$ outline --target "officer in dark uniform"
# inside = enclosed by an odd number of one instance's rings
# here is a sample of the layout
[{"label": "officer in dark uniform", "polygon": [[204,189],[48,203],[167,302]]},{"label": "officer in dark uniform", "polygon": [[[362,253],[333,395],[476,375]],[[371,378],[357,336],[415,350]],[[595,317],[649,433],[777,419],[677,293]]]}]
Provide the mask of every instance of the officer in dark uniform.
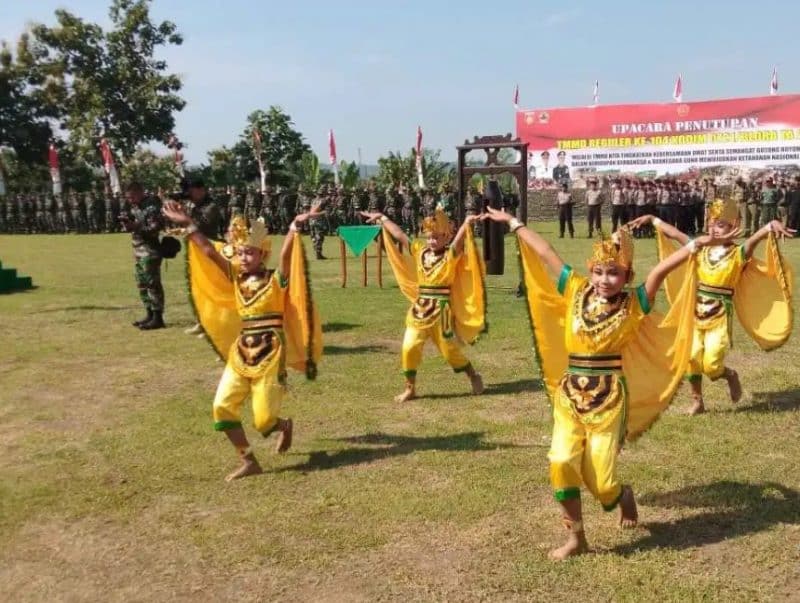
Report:
[{"label": "officer in dark uniform", "polygon": [[570,183],[570,177],[569,168],[565,163],[566,155],[564,150],[559,150],[557,156],[558,164],[553,169],[553,179],[560,187],[567,183],[568,187]]}]

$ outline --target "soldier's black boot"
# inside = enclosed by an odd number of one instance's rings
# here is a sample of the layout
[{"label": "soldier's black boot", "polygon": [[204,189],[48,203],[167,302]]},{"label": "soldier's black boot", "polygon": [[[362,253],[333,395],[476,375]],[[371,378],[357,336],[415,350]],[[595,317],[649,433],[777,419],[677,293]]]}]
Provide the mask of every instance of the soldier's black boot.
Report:
[{"label": "soldier's black boot", "polygon": [[132,325],[136,327],[140,327],[144,324],[151,321],[153,318],[153,314],[152,310],[148,309],[147,310],[147,315],[145,318],[132,322]]},{"label": "soldier's black boot", "polygon": [[319,260],[323,260],[328,259],[319,251],[317,252],[316,253],[316,259]]},{"label": "soldier's black boot", "polygon": [[151,320],[144,323],[138,327],[142,330],[152,330],[159,329],[167,327],[166,326],[163,320],[163,316],[161,312],[154,312]]}]

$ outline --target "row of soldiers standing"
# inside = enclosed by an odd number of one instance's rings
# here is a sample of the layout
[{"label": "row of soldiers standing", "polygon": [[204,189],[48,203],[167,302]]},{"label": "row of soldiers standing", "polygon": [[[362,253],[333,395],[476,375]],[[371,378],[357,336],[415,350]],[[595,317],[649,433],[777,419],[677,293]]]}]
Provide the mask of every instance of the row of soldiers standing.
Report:
[{"label": "row of soldiers standing", "polygon": [[121,232],[120,216],[128,211],[127,203],[121,196],[94,192],[80,194],[71,190],[66,196],[40,193],[18,193],[14,195],[0,196],[0,233],[9,234],[44,234]]}]

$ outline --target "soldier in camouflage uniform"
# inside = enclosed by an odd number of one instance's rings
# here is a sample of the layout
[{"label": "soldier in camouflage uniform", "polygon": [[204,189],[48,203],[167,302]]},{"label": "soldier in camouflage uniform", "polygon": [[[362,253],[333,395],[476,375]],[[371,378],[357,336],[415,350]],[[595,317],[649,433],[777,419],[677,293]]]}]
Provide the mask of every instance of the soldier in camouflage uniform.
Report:
[{"label": "soldier in camouflage uniform", "polygon": [[79,218],[81,227],[79,232],[84,233],[89,232],[89,207],[91,203],[90,194],[88,192],[79,197]]},{"label": "soldier in camouflage uniform", "polygon": [[318,191],[317,195],[312,204],[302,211],[307,212],[314,206],[318,207],[323,214],[308,220],[312,242],[317,260],[322,260],[326,259],[322,253],[325,234],[328,229],[327,211],[329,204],[329,195],[327,189],[320,187]]},{"label": "soldier in camouflage uniform", "polygon": [[[481,214],[483,207],[483,198],[474,186],[469,186],[467,192],[465,199],[465,212],[467,216],[475,216]],[[475,227],[475,236],[482,236],[482,224],[479,220],[474,223]]]},{"label": "soldier in camouflage uniform", "polygon": [[285,189],[278,194],[278,206],[279,232],[283,234],[287,233],[290,225],[296,215],[294,210],[296,206],[298,196],[303,186],[297,188],[297,194],[290,189]]},{"label": "soldier in camouflage uniform", "polygon": [[103,217],[104,213],[102,201],[98,195],[94,192],[88,193],[89,201],[88,208],[89,228],[90,232],[95,233],[100,233],[103,229]]},{"label": "soldier in camouflage uniform", "polygon": [[384,215],[392,221],[396,223],[401,223],[401,214],[402,200],[397,189],[394,186],[386,187],[385,194],[385,208]]},{"label": "soldier in camouflage uniform", "polygon": [[57,206],[55,196],[51,193],[47,193],[46,196],[45,205],[47,229],[49,233],[58,233],[57,224]]},{"label": "soldier in camouflage uniform", "polygon": [[348,224],[361,224],[364,220],[360,212],[366,211],[368,207],[369,197],[367,190],[363,185],[359,184],[354,191],[351,200],[351,208],[348,217]]},{"label": "soldier in camouflage uniform", "polygon": [[436,204],[436,197],[435,192],[431,190],[425,189],[422,194],[422,208],[421,206],[422,217],[425,218],[433,216],[435,212]]},{"label": "soldier in camouflage uniform", "polygon": [[418,228],[419,200],[415,191],[406,187],[401,184],[399,192],[402,201],[401,210],[402,228],[406,234],[413,237],[417,235]]},{"label": "soldier in camouflage uniform", "polygon": [[67,197],[68,218],[67,225],[67,232],[72,232],[77,233],[80,229],[80,209],[77,194],[75,191],[70,191]]},{"label": "soldier in camouflage uniform", "polygon": [[451,220],[455,220],[455,209],[456,211],[455,197],[449,184],[445,183],[442,187],[440,197],[437,203],[437,207],[441,207],[443,210]]},{"label": "soldier in camouflage uniform", "polygon": [[275,234],[277,231],[277,194],[270,184],[265,185],[265,190],[262,201],[260,216],[263,220],[270,234]]},{"label": "soldier in camouflage uniform", "polygon": [[261,193],[254,190],[248,187],[245,197],[244,204],[244,214],[249,222],[253,222],[257,220],[260,214],[261,208]]},{"label": "soldier in camouflage uniform", "polygon": [[349,225],[353,224],[352,219],[354,198],[353,191],[346,189],[342,187],[336,199],[336,227]]},{"label": "soldier in camouflage uniform", "polygon": [[9,198],[8,201],[8,229],[9,233],[22,232],[21,227],[21,210],[22,204],[21,195],[17,194],[13,199]]},{"label": "soldier in camouflage uniform", "polygon": [[33,197],[32,201],[34,205],[35,216],[34,227],[35,232],[40,233],[44,233],[48,232],[46,220],[46,203],[45,194],[39,193]]},{"label": "soldier in camouflage uniform", "polygon": [[159,234],[163,227],[163,220],[161,212],[161,202],[155,197],[145,195],[143,187],[139,183],[133,182],[127,187],[127,198],[130,205],[127,213],[120,215],[120,220],[125,230],[131,233],[135,262],[135,277],[141,300],[147,312],[147,317],[132,324],[142,330],[160,329],[166,327],[163,321],[164,295],[160,271],[162,260],[160,249]]},{"label": "soldier in camouflage uniform", "polygon": [[23,209],[22,211],[24,219],[24,232],[31,234],[36,231],[36,201],[34,192],[31,192],[23,197]]},{"label": "soldier in camouflage uniform", "polygon": [[367,207],[369,212],[375,212],[384,213],[385,205],[385,199],[382,193],[378,189],[374,182],[370,182],[368,186],[368,198]]}]

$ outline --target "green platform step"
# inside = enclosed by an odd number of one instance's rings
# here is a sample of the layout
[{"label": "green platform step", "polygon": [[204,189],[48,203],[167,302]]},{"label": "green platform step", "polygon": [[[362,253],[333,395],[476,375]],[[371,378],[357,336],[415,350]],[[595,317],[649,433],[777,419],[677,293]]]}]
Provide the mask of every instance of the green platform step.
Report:
[{"label": "green platform step", "polygon": [[19,276],[16,269],[12,268],[4,268],[1,261],[0,264],[0,293],[5,293],[22,290],[31,289],[33,286],[32,278],[27,276]]}]

